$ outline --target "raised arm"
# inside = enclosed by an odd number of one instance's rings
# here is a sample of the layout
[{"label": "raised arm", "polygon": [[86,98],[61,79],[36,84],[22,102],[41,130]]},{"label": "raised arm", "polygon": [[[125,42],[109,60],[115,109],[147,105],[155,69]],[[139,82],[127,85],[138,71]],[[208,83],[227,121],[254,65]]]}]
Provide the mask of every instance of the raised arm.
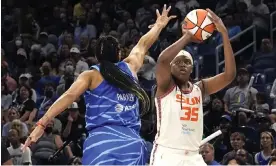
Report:
[{"label": "raised arm", "polygon": [[177,41],[164,50],[160,55],[157,62],[156,70],[156,74],[157,86],[159,91],[166,92],[168,88],[170,88],[172,76],[171,78],[171,69],[170,64],[171,62],[175,57],[190,41],[192,37],[192,35],[189,31],[185,31],[184,35]]},{"label": "raised arm", "polygon": [[203,79],[201,82],[201,86],[204,87],[204,91],[206,95],[209,95],[215,93],[224,88],[234,80],[236,75],[236,65],[234,56],[230,41],[229,39],[227,30],[222,21],[216,14],[211,11],[212,10],[207,9],[211,16],[210,18],[216,26],[217,29],[222,35],[224,49],[225,67],[225,71],[213,77],[207,79]]},{"label": "raised arm", "polygon": [[176,16],[172,16],[168,17],[168,14],[171,8],[170,6],[167,10],[166,6],[165,4],[161,16],[158,10],[156,10],[157,18],[156,22],[153,26],[150,31],[145,34],[145,35],[141,37],[137,44],[132,50],[129,55],[126,59],[123,60],[127,63],[128,63],[132,71],[133,72],[137,73],[143,64],[144,59],[145,55],[148,50],[157,39],[162,30],[167,24],[171,19],[176,18]]},{"label": "raised arm", "polygon": [[49,122],[49,121],[68,108],[68,106],[72,104],[75,100],[89,88],[91,84],[91,82],[94,76],[95,75],[93,70],[89,71],[86,71],[80,74],[76,81],[72,84],[70,88],[62,95],[57,100],[49,109],[46,113],[39,121],[37,126],[36,127],[27,139],[23,148],[23,150],[27,147],[32,143],[37,141],[43,134],[45,128]]}]

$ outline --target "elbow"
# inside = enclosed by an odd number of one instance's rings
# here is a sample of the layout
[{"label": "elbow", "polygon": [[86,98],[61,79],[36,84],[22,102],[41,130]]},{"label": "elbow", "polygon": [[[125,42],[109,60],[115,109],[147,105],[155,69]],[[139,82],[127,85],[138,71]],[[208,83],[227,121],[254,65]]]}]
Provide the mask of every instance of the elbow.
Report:
[{"label": "elbow", "polygon": [[229,81],[231,83],[236,77],[236,69],[232,69],[234,70],[224,72],[225,76],[225,80]]}]

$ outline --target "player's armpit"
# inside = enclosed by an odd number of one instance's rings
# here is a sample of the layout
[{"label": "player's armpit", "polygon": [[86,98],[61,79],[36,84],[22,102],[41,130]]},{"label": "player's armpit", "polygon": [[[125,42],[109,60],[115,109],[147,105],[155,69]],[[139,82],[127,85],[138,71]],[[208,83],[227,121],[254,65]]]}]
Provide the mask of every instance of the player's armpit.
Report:
[{"label": "player's armpit", "polygon": [[51,119],[55,117],[66,109],[67,109],[70,104],[71,104],[82,94],[90,87],[92,80],[95,74],[93,70],[89,70],[91,71],[86,71],[80,74],[78,78],[77,79],[65,93],[59,97],[56,101],[49,109],[46,113],[45,116],[47,120]]}]

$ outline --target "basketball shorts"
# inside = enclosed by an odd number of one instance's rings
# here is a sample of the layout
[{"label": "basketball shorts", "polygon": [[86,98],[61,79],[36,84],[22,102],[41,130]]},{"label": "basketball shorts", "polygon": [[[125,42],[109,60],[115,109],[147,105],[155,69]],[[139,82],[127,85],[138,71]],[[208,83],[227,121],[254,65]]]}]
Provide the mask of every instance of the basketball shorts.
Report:
[{"label": "basketball shorts", "polygon": [[155,144],[153,149],[152,149],[150,161],[150,166],[189,166],[193,165],[200,166],[207,166],[202,157],[199,153],[198,151],[192,151],[173,149],[169,148],[158,145]]}]

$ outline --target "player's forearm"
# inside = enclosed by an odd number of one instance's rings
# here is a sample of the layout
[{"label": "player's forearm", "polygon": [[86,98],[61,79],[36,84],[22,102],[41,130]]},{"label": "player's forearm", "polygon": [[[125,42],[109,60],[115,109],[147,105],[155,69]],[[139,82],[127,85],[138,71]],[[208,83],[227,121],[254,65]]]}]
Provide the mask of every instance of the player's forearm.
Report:
[{"label": "player's forearm", "polygon": [[236,66],[235,59],[232,48],[227,32],[222,34],[224,50],[225,64],[225,70],[223,74],[224,74],[226,80],[229,80],[227,81],[232,82],[234,79],[236,75]]},{"label": "player's forearm", "polygon": [[157,24],[155,24],[150,30],[150,31],[146,33],[146,34],[141,37],[138,43],[138,45],[142,46],[145,49],[142,49],[146,52],[153,44],[158,38],[163,28],[161,25]]},{"label": "player's forearm", "polygon": [[167,63],[169,65],[170,63],[181,50],[188,44],[190,40],[189,36],[185,34],[186,35],[184,35],[178,40],[163,51],[162,52],[159,57],[158,59],[158,63]]},{"label": "player's forearm", "polygon": [[65,92],[60,98],[56,100],[56,101],[49,109],[46,113],[41,119],[43,125],[46,125],[50,120],[54,118],[59,114],[63,112],[64,110],[68,108],[68,106],[76,100],[78,96],[76,94]]}]

